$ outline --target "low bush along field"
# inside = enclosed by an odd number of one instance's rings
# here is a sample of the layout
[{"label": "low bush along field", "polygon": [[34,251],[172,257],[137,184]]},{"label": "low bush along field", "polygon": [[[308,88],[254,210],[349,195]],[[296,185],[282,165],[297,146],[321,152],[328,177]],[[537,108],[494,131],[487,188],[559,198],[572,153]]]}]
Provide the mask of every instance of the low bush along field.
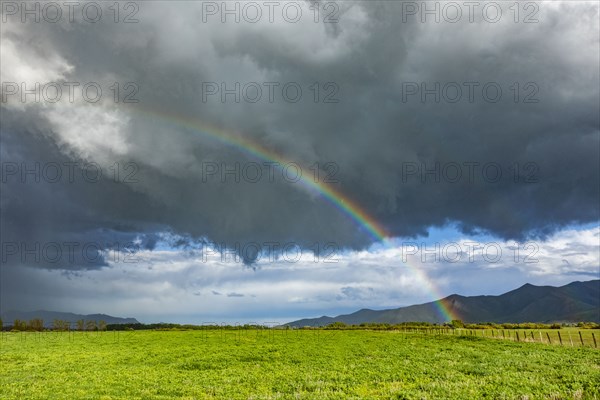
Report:
[{"label": "low bush along field", "polygon": [[515,398],[524,399],[553,398],[600,399],[600,350],[589,347],[554,346],[537,343],[522,343],[478,337],[440,336],[414,333],[362,331],[150,331],[87,333],[2,333],[0,356],[0,399],[71,399],[78,398],[101,399],[162,399],[173,398],[204,399],[220,398],[247,399],[340,399],[409,398],[444,399]]}]

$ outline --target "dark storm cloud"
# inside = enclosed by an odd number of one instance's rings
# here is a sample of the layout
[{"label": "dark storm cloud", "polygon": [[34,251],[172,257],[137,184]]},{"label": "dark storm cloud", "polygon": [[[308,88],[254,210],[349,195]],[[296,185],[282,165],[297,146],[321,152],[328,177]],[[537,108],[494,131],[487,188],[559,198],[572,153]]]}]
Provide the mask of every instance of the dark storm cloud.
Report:
[{"label": "dark storm cloud", "polygon": [[[235,247],[236,243],[295,242],[308,247],[317,242],[361,249],[373,240],[327,202],[290,182],[202,182],[201,169],[207,162],[244,163],[257,161],[238,150],[136,110],[158,109],[205,121],[243,136],[306,166],[333,162],[339,168],[336,186],[396,236],[424,234],[429,226],[455,222],[466,232],[487,231],[504,238],[542,237],[566,224],[593,221],[599,218],[598,5],[541,3],[538,24],[512,23],[419,23],[417,18],[402,23],[402,3],[386,2],[341,3],[340,23],[327,25],[310,22],[264,24],[200,22],[200,3],[141,3],[138,24],[114,24],[106,18],[97,24],[28,24],[27,29],[6,27],[2,35],[39,62],[57,55],[74,68],[64,72],[65,80],[84,82],[136,82],[140,103],[128,106],[102,103],[86,106],[123,120],[123,126],[108,133],[96,122],[47,107],[26,106],[23,111],[3,103],[2,162],[24,160],[96,161],[106,168],[116,162],[138,165],[136,183],[101,181],[94,184],[2,184],[2,235],[9,240],[133,240],[141,235],[144,247],[153,247],[153,233],[169,231],[193,241],[203,238]],[[270,103],[203,101],[202,83],[297,82],[304,90],[303,100],[292,104],[279,97]],[[504,90],[499,102],[484,101],[478,88],[474,102],[420,101],[419,95],[403,98],[408,83],[457,82],[493,82]],[[453,164],[461,165],[463,177],[456,183],[441,175],[440,182],[422,182],[420,173],[407,174],[407,168],[434,168],[437,162],[441,168]],[[315,82],[337,84],[339,103],[314,103],[310,87]],[[525,84],[535,83],[537,103],[514,102],[511,87],[519,82],[520,101],[529,92]],[[488,162],[501,167],[502,177],[497,183],[482,178],[481,169]],[[474,181],[468,180],[466,162],[476,166]],[[17,68],[3,54],[3,68]],[[515,164],[521,169],[514,183]],[[523,182],[532,174],[535,182]]]},{"label": "dark storm cloud", "polygon": [[[131,189],[108,176],[97,177],[96,170],[83,160],[65,154],[37,123],[31,116],[4,111],[3,115],[1,140],[2,186],[0,201],[2,208],[2,265],[7,266],[25,264],[64,269],[93,268],[108,265],[103,250],[122,250],[130,252],[154,248],[158,237],[152,231],[160,229],[159,225],[142,221],[135,205],[145,200]],[[155,208],[155,213],[160,214],[160,208]]]},{"label": "dark storm cloud", "polygon": [[[97,171],[84,161],[65,156],[47,138],[22,132],[16,133],[5,131],[2,137],[2,149],[12,149],[13,153],[2,153],[3,181],[0,197],[2,208],[2,241],[3,265],[31,264],[51,268],[74,269],[106,266],[110,258],[103,252],[112,250],[129,253],[132,258],[138,251],[154,249],[159,239],[157,232],[169,231],[169,226],[161,221],[162,207],[148,204],[146,208],[139,209],[138,204],[147,202],[147,198],[134,191],[131,187],[114,180],[105,168],[103,178],[90,180],[84,174],[94,175]],[[53,181],[56,175],[56,170],[62,177]],[[173,246],[180,247],[181,243],[174,241]],[[73,180],[68,179],[71,172]],[[158,216],[152,220],[151,215]]]}]

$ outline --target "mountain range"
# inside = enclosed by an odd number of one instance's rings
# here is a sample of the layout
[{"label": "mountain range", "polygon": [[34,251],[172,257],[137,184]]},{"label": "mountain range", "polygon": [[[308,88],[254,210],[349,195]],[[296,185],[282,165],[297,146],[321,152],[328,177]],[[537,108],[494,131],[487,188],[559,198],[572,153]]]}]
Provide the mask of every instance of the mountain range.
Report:
[{"label": "mountain range", "polygon": [[[573,282],[561,287],[526,285],[498,296],[491,295],[465,296],[454,294],[437,301],[393,309],[380,310],[362,309],[353,313],[334,317],[324,316],[317,318],[298,320],[284,324],[292,327],[313,326],[323,326],[336,322],[342,322],[347,324],[420,322],[441,323],[448,321],[447,313],[467,323],[491,322],[498,323],[513,323],[534,322],[543,323],[566,322],[593,322],[600,323],[600,279],[582,282]],[[134,318],[124,318],[101,314],[91,314],[87,315],[54,311],[39,310],[35,311],[8,311],[0,314],[5,326],[11,325],[15,319],[28,321],[35,318],[42,319],[45,327],[51,327],[55,319],[67,321],[74,325],[77,320],[85,320],[104,321],[108,324],[135,324],[140,323]]]},{"label": "mountain range", "polygon": [[103,321],[107,324],[125,324],[140,323],[134,318],[125,318],[115,317],[104,314],[91,314],[87,315],[63,312],[40,310],[27,312],[23,311],[13,311],[4,312],[0,316],[5,326],[12,325],[16,319],[28,321],[35,318],[43,319],[44,327],[51,327],[53,322],[55,319],[67,321],[74,325],[76,321],[82,319],[86,321],[92,320],[95,321]]},{"label": "mountain range", "polygon": [[490,295],[464,296],[453,294],[438,301],[394,309],[380,310],[362,309],[353,313],[335,317],[323,316],[319,318],[303,319],[285,324],[293,327],[312,326],[323,326],[336,322],[342,322],[347,324],[420,322],[441,323],[449,320],[439,309],[443,308],[455,317],[469,323],[491,322],[498,323],[512,323],[535,322],[542,323],[565,322],[593,322],[600,323],[600,279],[582,282],[576,281],[560,287],[524,285],[519,288],[497,296]]}]

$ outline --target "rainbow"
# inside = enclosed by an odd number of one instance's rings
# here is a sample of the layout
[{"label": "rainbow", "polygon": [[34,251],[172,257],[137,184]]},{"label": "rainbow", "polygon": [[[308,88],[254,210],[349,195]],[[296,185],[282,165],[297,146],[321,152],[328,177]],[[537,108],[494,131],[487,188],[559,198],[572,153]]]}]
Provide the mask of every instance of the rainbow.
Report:
[{"label": "rainbow", "polygon": [[446,321],[459,320],[461,319],[455,310],[453,305],[443,298],[443,295],[432,282],[421,268],[416,267],[406,263],[421,282],[426,286],[426,290],[436,299],[433,303],[434,308],[440,317]]},{"label": "rainbow", "polygon": [[[225,145],[236,149],[242,153],[263,161],[274,162],[284,165],[293,162],[280,154],[246,138],[195,118],[186,116],[172,112],[151,108],[144,106],[130,109],[135,113],[141,113],[150,118],[159,119],[192,131]],[[391,236],[383,225],[379,223],[355,202],[338,189],[324,182],[316,181],[303,174],[298,181],[311,191],[319,194],[331,204],[351,219],[376,242],[381,242],[386,246],[390,245]],[[422,269],[407,263],[407,265],[420,281],[424,283],[428,292],[437,299],[434,303],[436,310],[441,318],[448,321],[459,319],[451,309],[452,305],[446,303],[437,289]]]},{"label": "rainbow", "polygon": [[[162,110],[145,108],[131,108],[138,112],[145,114],[151,118],[159,118],[195,132],[233,148],[254,158],[268,162],[274,162],[284,165],[292,163],[292,161],[277,153],[255,142],[194,118]],[[303,174],[299,178],[299,183],[310,191],[318,193],[331,204],[349,217],[360,227],[365,230],[374,241],[386,241],[390,236],[386,229],[356,203],[338,189],[324,182],[312,179]],[[307,170],[300,164],[294,161],[295,164],[300,165],[303,171]]]}]

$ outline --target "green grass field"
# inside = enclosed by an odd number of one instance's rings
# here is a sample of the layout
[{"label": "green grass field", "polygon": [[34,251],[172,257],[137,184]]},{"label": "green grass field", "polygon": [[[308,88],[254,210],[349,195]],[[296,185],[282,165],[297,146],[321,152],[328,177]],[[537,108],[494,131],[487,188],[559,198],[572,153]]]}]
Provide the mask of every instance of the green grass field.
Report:
[{"label": "green grass field", "polygon": [[380,331],[247,331],[152,331],[85,333],[2,333],[0,356],[0,399],[257,399],[493,399],[600,399],[600,350],[589,347],[553,346],[537,343],[523,343],[489,338]]}]

